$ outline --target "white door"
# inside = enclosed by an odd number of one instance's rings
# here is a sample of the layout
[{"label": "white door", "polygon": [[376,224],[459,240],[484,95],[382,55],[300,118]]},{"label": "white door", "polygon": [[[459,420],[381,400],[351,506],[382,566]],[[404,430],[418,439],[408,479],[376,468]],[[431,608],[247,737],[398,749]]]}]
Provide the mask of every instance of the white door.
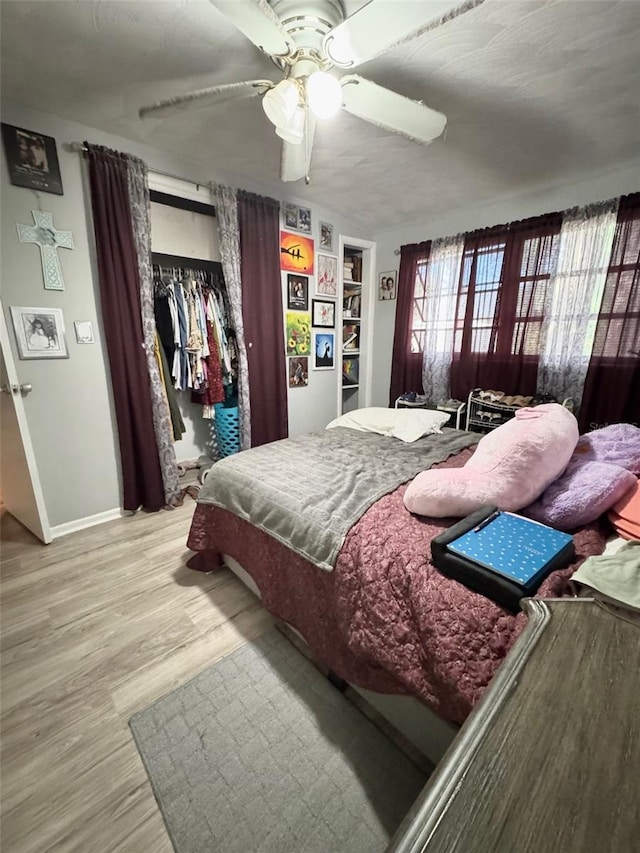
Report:
[{"label": "white door", "polygon": [[46,544],[52,541],[52,537],[25,413],[23,394],[18,378],[9,340],[4,311],[0,302],[0,384],[2,391],[0,398],[0,470],[1,474],[0,489],[6,510]]}]

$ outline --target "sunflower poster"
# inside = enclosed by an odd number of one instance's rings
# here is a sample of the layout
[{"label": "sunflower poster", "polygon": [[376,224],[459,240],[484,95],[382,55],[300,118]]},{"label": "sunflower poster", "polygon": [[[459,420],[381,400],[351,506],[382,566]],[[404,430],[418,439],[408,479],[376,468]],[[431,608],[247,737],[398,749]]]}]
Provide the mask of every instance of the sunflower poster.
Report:
[{"label": "sunflower poster", "polygon": [[308,356],[311,349],[311,318],[309,312],[288,311],[286,323],[287,339],[287,356]]},{"label": "sunflower poster", "polygon": [[313,275],[314,271],[314,240],[303,235],[281,231],[280,236],[280,247],[281,269],[287,271],[309,275]]}]

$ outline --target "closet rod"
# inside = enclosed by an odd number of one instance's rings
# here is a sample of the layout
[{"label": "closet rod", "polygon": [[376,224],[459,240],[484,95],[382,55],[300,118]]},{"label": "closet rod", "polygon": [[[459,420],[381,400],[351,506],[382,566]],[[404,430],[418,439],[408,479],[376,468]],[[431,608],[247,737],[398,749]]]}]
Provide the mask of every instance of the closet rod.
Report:
[{"label": "closet rod", "polygon": [[[185,183],[189,183],[199,189],[200,188],[212,189],[212,185],[211,182],[197,182],[187,179],[182,176],[151,168],[150,167],[149,171],[156,174],[181,181]],[[71,151],[84,155],[88,153],[88,148],[83,143],[77,142],[72,142],[67,145]]]}]

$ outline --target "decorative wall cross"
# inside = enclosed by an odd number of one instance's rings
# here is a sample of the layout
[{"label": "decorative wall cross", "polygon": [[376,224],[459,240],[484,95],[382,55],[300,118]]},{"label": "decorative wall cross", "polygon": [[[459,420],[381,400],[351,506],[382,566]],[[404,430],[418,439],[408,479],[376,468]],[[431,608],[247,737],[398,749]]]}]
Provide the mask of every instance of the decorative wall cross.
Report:
[{"label": "decorative wall cross", "polygon": [[46,212],[33,210],[32,214],[35,225],[27,225],[17,224],[18,235],[20,242],[29,243],[34,243],[40,247],[42,269],[45,289],[54,290],[64,290],[64,282],[57,252],[58,248],[74,249],[73,234],[69,231],[57,231],[53,225],[53,214]]}]

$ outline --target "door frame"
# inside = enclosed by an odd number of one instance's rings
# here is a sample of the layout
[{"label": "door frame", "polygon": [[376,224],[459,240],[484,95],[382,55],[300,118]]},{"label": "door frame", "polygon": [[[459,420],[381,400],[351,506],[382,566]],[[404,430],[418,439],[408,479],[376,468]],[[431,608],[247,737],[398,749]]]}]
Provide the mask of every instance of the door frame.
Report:
[{"label": "door frame", "polygon": [[[30,531],[47,545],[53,538],[45,503],[35,455],[29,429],[22,393],[10,394],[15,411],[35,500],[35,506],[42,532],[42,537],[38,531]],[[20,386],[11,344],[3,304],[0,298],[0,347],[5,366],[8,381],[10,386]],[[23,524],[23,520],[17,519]]]}]

